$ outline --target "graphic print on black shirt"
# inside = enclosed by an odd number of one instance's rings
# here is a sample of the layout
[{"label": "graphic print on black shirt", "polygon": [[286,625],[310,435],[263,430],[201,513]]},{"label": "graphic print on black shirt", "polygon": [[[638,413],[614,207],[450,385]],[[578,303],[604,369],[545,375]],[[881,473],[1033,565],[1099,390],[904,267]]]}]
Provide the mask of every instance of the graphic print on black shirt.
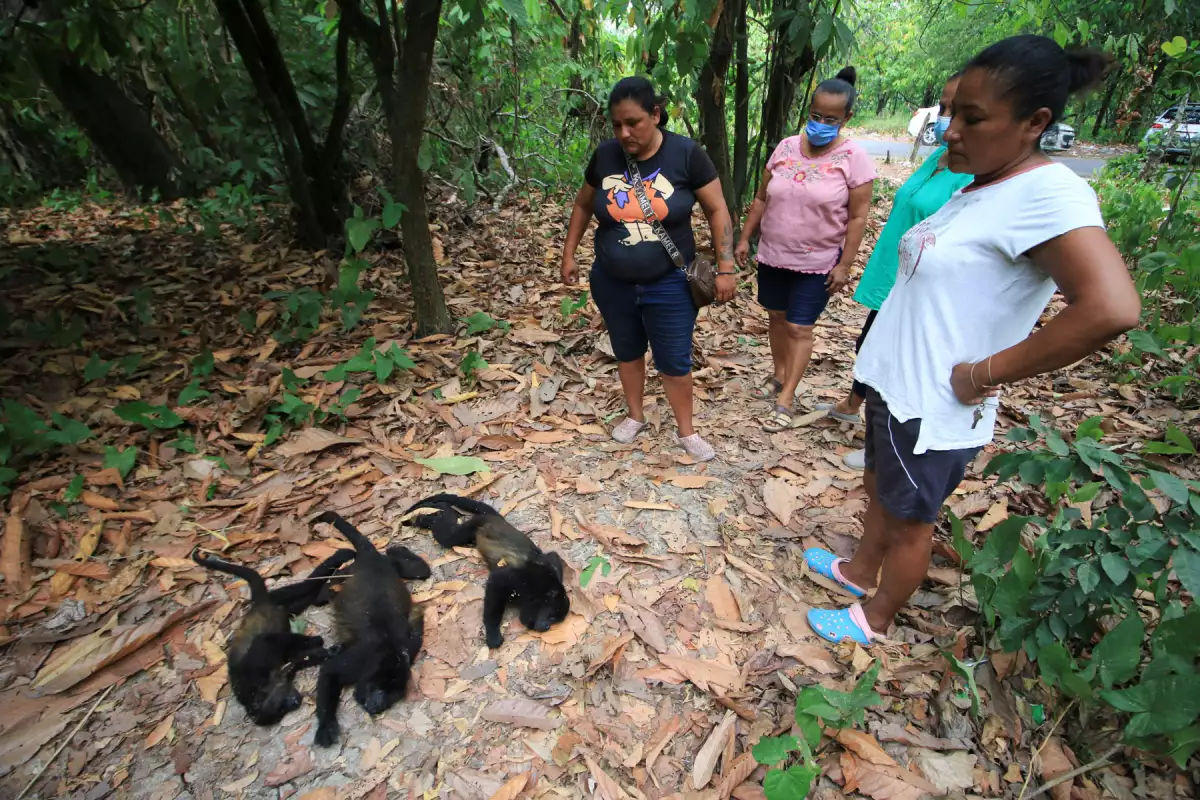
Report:
[{"label": "graphic print on black shirt", "polygon": [[[646,219],[635,194],[620,143],[614,139],[602,143],[593,154],[586,171],[586,182],[596,190],[593,210],[598,222],[595,243],[597,265],[619,280],[636,283],[652,282],[668,274],[675,266]],[[649,159],[638,163],[646,193],[653,209],[688,264],[695,259],[695,244],[691,223],[691,213],[696,201],[695,190],[707,185],[717,178],[716,169],[703,149],[691,139],[663,130],[663,140],[657,152]]]}]

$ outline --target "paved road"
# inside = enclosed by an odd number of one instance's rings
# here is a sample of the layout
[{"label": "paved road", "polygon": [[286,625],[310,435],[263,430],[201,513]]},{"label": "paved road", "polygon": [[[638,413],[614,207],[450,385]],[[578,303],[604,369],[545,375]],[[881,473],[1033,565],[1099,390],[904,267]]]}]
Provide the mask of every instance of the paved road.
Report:
[{"label": "paved road", "polygon": [[[863,146],[873,156],[885,156],[890,152],[893,158],[906,159],[911,152],[912,142],[875,140],[871,139],[858,139],[857,142]],[[1060,161],[1065,164],[1077,174],[1086,178],[1099,171],[1105,163],[1105,159],[1089,159],[1060,156],[1053,156],[1054,160]],[[923,157],[932,152],[934,148],[920,147],[919,156]]]}]

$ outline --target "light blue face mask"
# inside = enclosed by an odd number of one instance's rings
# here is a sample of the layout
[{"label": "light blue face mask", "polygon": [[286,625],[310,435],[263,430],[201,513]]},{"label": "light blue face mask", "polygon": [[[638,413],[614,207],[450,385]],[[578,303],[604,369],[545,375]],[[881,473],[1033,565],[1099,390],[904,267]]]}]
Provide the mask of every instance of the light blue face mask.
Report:
[{"label": "light blue face mask", "polygon": [[834,141],[838,135],[840,130],[840,126],[816,121],[810,119],[806,125],[805,132],[810,144],[816,147],[822,147]]},{"label": "light blue face mask", "polygon": [[939,144],[945,144],[945,135],[950,125],[952,118],[951,116],[938,116],[934,124],[934,134]]}]

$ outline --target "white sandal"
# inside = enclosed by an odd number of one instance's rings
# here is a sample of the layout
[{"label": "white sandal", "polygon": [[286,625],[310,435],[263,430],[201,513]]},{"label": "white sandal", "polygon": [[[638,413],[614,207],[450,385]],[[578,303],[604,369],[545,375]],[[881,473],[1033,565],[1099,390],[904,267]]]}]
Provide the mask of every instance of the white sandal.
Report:
[{"label": "white sandal", "polygon": [[626,444],[632,443],[647,423],[643,421],[639,422],[631,417],[627,417],[614,427],[611,432],[611,438],[619,443]]},{"label": "white sandal", "polygon": [[686,437],[682,437],[676,434],[677,441],[684,448],[688,455],[697,461],[704,462],[714,459],[716,455],[715,449],[696,432],[691,435]]}]

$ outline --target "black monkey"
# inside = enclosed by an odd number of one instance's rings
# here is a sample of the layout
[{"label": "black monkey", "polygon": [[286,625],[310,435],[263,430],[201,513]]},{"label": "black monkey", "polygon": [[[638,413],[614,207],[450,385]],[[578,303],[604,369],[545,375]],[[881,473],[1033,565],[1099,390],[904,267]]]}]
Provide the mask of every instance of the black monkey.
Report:
[{"label": "black monkey", "polygon": [[[492,507],[484,503],[450,494],[438,494],[416,503],[408,512],[421,508],[436,508],[440,513],[419,516],[411,524],[431,530],[438,543],[446,547],[473,545],[478,549],[489,569],[489,576],[485,591],[483,618],[487,645],[492,649],[501,646],[503,639],[500,628],[505,608],[510,598],[517,598],[520,622],[530,629],[541,633],[566,618],[570,607],[569,598],[563,583],[563,561],[556,552],[543,552],[525,534],[509,523]],[[459,522],[458,509],[471,515],[464,521]]]},{"label": "black monkey", "polygon": [[[338,740],[337,708],[342,688],[353,683],[355,699],[370,715],[381,713],[403,698],[406,692],[411,668],[423,641],[423,616],[413,607],[411,597],[395,560],[380,553],[356,528],[334,512],[324,512],[315,521],[333,525],[355,548],[355,564],[351,575],[333,601],[341,642],[336,654],[322,664],[317,686],[316,711],[318,726],[314,741],[319,746],[328,747]],[[428,577],[430,569],[425,564],[423,572]]]},{"label": "black monkey", "polygon": [[[404,546],[396,544],[387,548],[385,554],[400,578],[407,580],[428,580],[432,575],[431,567],[420,556]],[[325,581],[321,587],[318,594],[311,604],[315,606],[325,606],[336,597],[335,586],[353,573],[353,565],[347,565],[336,572],[334,576],[339,581]],[[353,556],[354,550],[344,550]]]},{"label": "black monkey", "polygon": [[251,591],[250,605],[237,631],[229,643],[227,654],[229,678],[233,694],[256,724],[273,725],[301,705],[301,696],[291,683],[298,669],[320,664],[328,655],[321,637],[293,633],[290,626],[291,618],[313,604],[327,582],[319,579],[327,578],[353,557],[353,551],[338,551],[314,569],[307,580],[268,591],[264,580],[254,569],[201,554],[198,547],[190,554],[193,560],[206,568],[233,575],[246,581]]}]

